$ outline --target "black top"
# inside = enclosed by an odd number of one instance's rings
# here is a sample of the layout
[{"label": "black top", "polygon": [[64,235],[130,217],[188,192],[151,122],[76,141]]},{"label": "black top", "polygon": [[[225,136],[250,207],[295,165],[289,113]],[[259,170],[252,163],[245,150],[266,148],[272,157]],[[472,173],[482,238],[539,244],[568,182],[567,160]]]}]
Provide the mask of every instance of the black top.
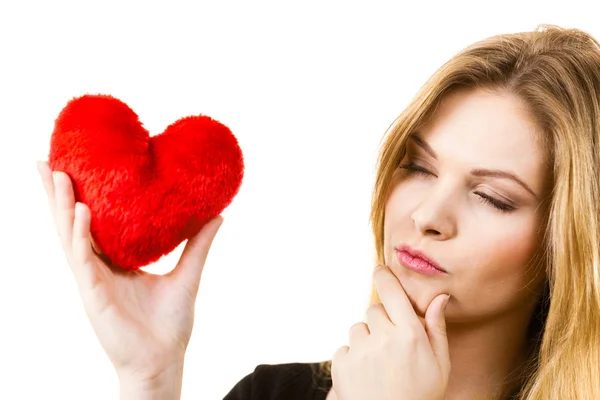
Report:
[{"label": "black top", "polygon": [[330,377],[326,378],[317,377],[315,373],[318,363],[290,363],[272,365],[264,364],[258,365],[253,372],[249,374],[239,381],[224,398],[224,400],[324,400],[332,386],[332,381]]},{"label": "black top", "polygon": [[[223,400],[325,400],[332,386],[331,376],[324,378],[315,374],[316,369],[319,363],[290,363],[273,365],[265,364],[258,365],[253,372],[247,375],[235,385]],[[511,394],[508,399],[518,399],[519,389]]]}]

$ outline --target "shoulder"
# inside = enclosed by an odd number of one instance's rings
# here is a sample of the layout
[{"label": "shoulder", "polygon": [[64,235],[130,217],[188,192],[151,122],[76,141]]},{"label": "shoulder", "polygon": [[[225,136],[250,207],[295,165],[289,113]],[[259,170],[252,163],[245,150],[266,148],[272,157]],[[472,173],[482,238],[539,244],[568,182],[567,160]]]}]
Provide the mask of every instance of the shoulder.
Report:
[{"label": "shoulder", "polygon": [[237,383],[223,400],[250,400],[254,399],[267,400],[277,400],[281,399],[292,400],[324,400],[327,393],[331,387],[330,379],[320,379],[316,374],[318,363],[313,363],[262,364],[257,366],[254,371],[246,376]]}]

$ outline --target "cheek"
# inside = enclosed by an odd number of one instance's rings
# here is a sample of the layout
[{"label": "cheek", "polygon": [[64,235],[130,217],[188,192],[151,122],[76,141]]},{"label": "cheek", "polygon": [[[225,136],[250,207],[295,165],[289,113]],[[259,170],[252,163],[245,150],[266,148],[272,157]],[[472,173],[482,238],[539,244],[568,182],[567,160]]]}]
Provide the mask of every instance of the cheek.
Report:
[{"label": "cheek", "polygon": [[[484,210],[476,215],[472,213],[463,213],[455,222],[459,224],[457,237],[435,243],[430,247],[436,250],[452,270],[452,274],[448,280],[433,282],[429,279],[406,274],[401,269],[396,272],[418,312],[424,313],[430,301],[440,293],[451,293],[456,299],[457,320],[464,318],[468,319],[494,314],[521,306],[531,291],[523,290],[535,276],[532,270],[528,272],[525,268],[539,246],[542,235],[538,234],[539,223],[533,213],[524,212],[520,215],[501,214],[492,210],[488,211]],[[416,231],[411,218],[411,212],[417,205],[419,197],[423,190],[423,186],[406,184],[398,186],[389,196],[385,209],[384,232],[384,255],[387,265],[393,264],[395,256],[392,245],[401,240],[413,239],[421,233]]]},{"label": "cheek", "polygon": [[[461,246],[464,250],[463,264],[456,271],[452,284],[455,295],[460,301],[464,314],[476,315],[495,314],[514,309],[520,309],[524,303],[530,302],[529,298],[534,291],[531,285],[535,283],[536,274],[534,268],[527,268],[529,262],[540,244],[539,239],[541,235],[537,234],[537,224],[531,220],[516,221],[512,219],[513,224],[498,223],[493,227],[472,232],[468,237],[464,237]],[[511,221],[511,217],[507,217],[507,221]]]},{"label": "cheek", "polygon": [[530,260],[539,245],[539,237],[536,222],[529,219],[517,220],[506,216],[506,220],[489,225],[486,229],[473,229],[469,242],[472,243],[470,251],[472,270],[479,275],[495,281],[507,278],[522,276],[526,265]]},{"label": "cheek", "polygon": [[[398,233],[402,233],[406,234],[412,232],[413,228],[411,226],[412,222],[411,215],[411,210],[417,207],[411,203],[417,201],[417,195],[409,196],[402,187],[397,187],[391,194],[388,199],[385,207],[384,230],[384,243],[387,244],[397,238]],[[390,255],[388,253],[388,246],[385,246],[386,252],[385,256],[387,260]]]},{"label": "cheek", "polygon": [[389,225],[396,223],[406,223],[407,220],[410,221],[411,210],[417,208],[423,197],[427,196],[429,184],[427,181],[409,180],[408,181],[398,182],[393,189],[387,199],[385,209],[385,218],[387,223],[389,219]]}]

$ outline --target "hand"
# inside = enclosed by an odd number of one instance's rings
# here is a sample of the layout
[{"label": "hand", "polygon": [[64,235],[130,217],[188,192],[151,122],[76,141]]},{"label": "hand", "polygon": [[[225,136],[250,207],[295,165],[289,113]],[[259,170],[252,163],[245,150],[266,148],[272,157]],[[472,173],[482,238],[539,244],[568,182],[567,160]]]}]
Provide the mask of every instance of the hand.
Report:
[{"label": "hand", "polygon": [[387,266],[377,266],[374,272],[374,282],[382,302],[369,307],[366,318],[367,323],[357,323],[351,328],[349,346],[344,346],[337,350],[332,359],[332,372],[333,390],[338,400],[439,400],[443,399],[447,385],[451,367],[446,332],[444,310],[449,296],[444,294],[439,295],[433,299],[427,310],[424,324],[419,320],[400,282]]},{"label": "hand", "polygon": [[189,240],[175,269],[164,276],[147,273],[143,271],[128,271],[109,265],[93,251],[90,232],[90,209],[82,203],[75,204],[72,184],[68,175],[62,172],[52,172],[47,163],[38,163],[38,168],[47,194],[50,207],[65,255],[74,275],[86,313],[101,344],[118,373],[119,377],[137,385],[151,387],[153,382],[183,368],[184,355],[193,329],[195,303],[201,276],[211,243],[222,222],[222,217],[218,217],[206,224],[198,234]]}]

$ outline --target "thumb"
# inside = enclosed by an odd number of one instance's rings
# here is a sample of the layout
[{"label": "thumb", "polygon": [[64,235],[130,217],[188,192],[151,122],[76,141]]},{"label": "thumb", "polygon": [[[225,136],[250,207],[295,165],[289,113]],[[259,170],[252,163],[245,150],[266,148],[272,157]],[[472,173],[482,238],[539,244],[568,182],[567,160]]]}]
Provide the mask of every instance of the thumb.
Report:
[{"label": "thumb", "polygon": [[450,370],[450,365],[448,343],[446,330],[445,311],[448,302],[450,298],[450,294],[443,294],[436,297],[430,304],[426,312],[425,319],[425,327],[433,351],[444,374],[449,374]]},{"label": "thumb", "polygon": [[188,240],[180,258],[175,268],[166,275],[170,277],[186,288],[195,298],[197,294],[202,273],[208,254],[211,245],[223,221],[223,216],[218,216],[205,224],[199,232]]}]

